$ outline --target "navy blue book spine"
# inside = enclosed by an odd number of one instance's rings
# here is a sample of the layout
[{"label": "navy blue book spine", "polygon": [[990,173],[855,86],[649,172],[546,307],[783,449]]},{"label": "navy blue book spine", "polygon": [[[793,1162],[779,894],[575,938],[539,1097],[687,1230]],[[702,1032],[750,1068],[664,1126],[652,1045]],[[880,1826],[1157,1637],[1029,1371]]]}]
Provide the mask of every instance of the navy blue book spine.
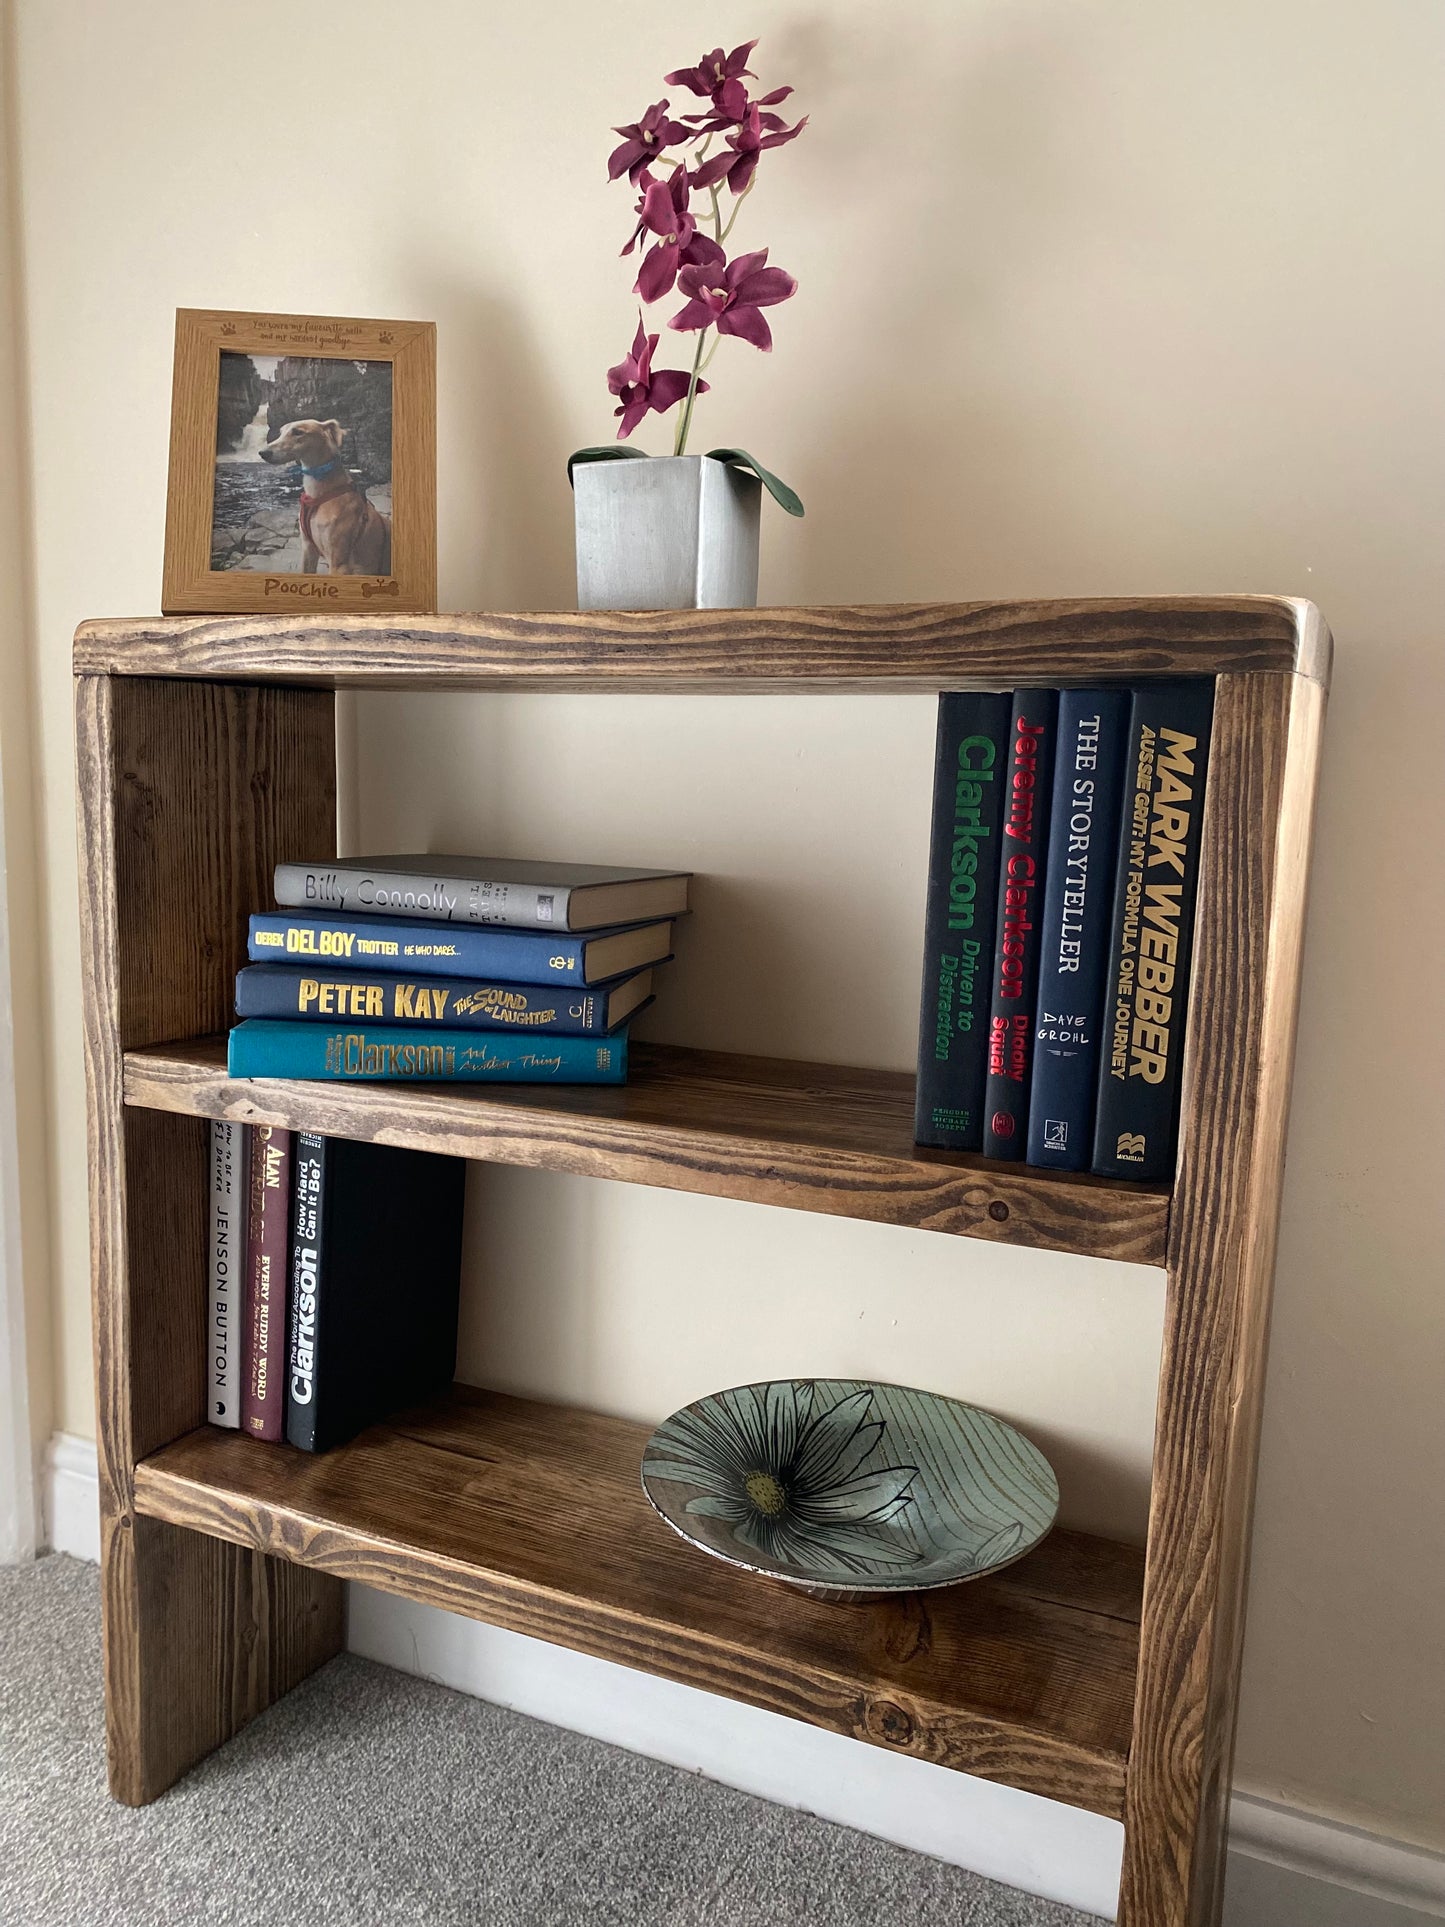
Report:
[{"label": "navy blue book spine", "polygon": [[1130,707],[1127,690],[1063,690],[1059,697],[1058,734],[1041,925],[1042,937],[1027,1138],[1027,1162],[1032,1166],[1073,1171],[1086,1170],[1091,1157],[1110,918]]},{"label": "navy blue book spine", "polygon": [[1015,691],[1010,728],[1005,810],[1000,839],[1001,849],[989,1018],[987,1079],[984,1096],[984,1156],[1021,1161],[1025,1151],[1041,941],[1040,923],[1056,739],[1058,696],[1056,689]]},{"label": "navy blue book spine", "polygon": [[982,1142],[988,1002],[1011,699],[1006,693],[942,693],[939,701],[927,897],[915,1123],[915,1142],[937,1148],[978,1151]]},{"label": "navy blue book spine", "polygon": [[1114,894],[1092,1168],[1099,1175],[1155,1180],[1173,1176],[1201,835],[1214,703],[1213,680],[1201,678],[1140,684],[1133,693]]},{"label": "navy blue book spine", "polygon": [[280,965],[248,965],[236,975],[236,1012],[239,1017],[334,1021],[340,1018],[360,1018],[387,1023],[567,1035],[606,1034],[611,985],[601,992],[549,984],[533,986],[425,976],[407,977],[388,973],[318,967],[310,970]]},{"label": "navy blue book spine", "polygon": [[247,956],[255,963],[328,963],[350,969],[365,968],[536,984],[585,984],[585,944],[607,933],[595,931],[579,936],[367,916],[328,916],[282,912],[251,915]]}]

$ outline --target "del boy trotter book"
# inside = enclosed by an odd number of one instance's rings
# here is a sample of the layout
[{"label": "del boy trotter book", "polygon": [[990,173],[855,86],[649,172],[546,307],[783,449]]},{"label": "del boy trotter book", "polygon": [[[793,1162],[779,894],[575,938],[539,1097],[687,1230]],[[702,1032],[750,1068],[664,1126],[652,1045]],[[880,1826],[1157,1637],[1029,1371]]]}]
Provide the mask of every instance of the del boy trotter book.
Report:
[{"label": "del boy trotter book", "polygon": [[330,963],[345,969],[379,969],[529,984],[597,985],[646,965],[666,960],[671,953],[671,920],[592,932],[582,936],[362,915],[343,917],[287,913],[257,913],[249,919],[248,955],[253,962]]},{"label": "del boy trotter book", "polygon": [[687,910],[690,873],[485,857],[412,854],[278,864],[274,878],[275,899],[281,907],[336,912],[369,912],[442,921],[573,932],[676,915]]},{"label": "del boy trotter book", "polygon": [[1105,1003],[1101,1067],[1092,1169],[1100,1175],[1157,1179],[1169,1177],[1173,1169],[1204,800],[1213,711],[1213,684],[1208,678],[1142,683],[1133,693]]},{"label": "del boy trotter book", "polygon": [[1011,700],[1006,693],[944,692],[939,699],[928,876],[914,1141],[937,1148],[978,1151],[983,1143],[982,1103],[986,1076],[989,986],[999,859],[999,830],[1005,795]]}]

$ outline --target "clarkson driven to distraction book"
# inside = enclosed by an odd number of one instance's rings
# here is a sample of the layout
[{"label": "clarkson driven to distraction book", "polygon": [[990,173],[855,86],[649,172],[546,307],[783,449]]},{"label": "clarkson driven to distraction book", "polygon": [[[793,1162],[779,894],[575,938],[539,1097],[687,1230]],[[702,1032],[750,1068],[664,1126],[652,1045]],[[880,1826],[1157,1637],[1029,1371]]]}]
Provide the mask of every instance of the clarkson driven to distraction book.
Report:
[{"label": "clarkson driven to distraction book", "polygon": [[366,916],[337,917],[265,912],[250,917],[248,955],[254,962],[326,962],[350,969],[366,968],[539,985],[548,983],[593,986],[670,956],[673,923],[669,920],[596,932],[579,937]]},{"label": "clarkson driven to distraction book", "polygon": [[1063,1170],[1086,1170],[1091,1156],[1110,913],[1130,703],[1129,693],[1121,690],[1063,690],[1059,696],[1058,741],[1040,928],[1042,938],[1027,1139],[1028,1164]]},{"label": "clarkson driven to distraction book", "polygon": [[944,692],[939,699],[926,914],[914,1141],[946,1149],[979,1150],[983,1140],[982,1104],[987,1066],[987,1022],[999,859],[999,828],[1004,800],[1011,699],[1006,693]]},{"label": "clarkson driven to distraction book", "polygon": [[273,886],[278,906],[336,912],[369,912],[442,921],[571,932],[677,915],[687,910],[690,873],[498,858],[417,854],[278,864]]},{"label": "clarkson driven to distraction book", "polygon": [[207,1386],[207,1420],[224,1429],[239,1428],[242,1342],[242,1308],[246,1300],[247,1246],[246,1228],[250,1167],[249,1126],[225,1120],[211,1121],[211,1156]]},{"label": "clarkson driven to distraction book", "polygon": [[341,1444],[391,1412],[445,1391],[455,1372],[465,1164],[456,1158],[305,1133],[297,1136],[293,1220],[291,1318],[285,1433],[290,1445],[319,1452]]},{"label": "clarkson driven to distraction book", "polygon": [[469,1081],[621,1084],[626,1080],[627,1038],[624,1030],[605,1040],[567,1036],[536,1038],[451,1029],[428,1031],[388,1025],[341,1027],[328,1023],[250,1019],[231,1029],[228,1042],[228,1074],[237,1077],[430,1082]]},{"label": "clarkson driven to distraction book", "polygon": [[1039,926],[1055,751],[1058,696],[1054,690],[1019,690],[1014,695],[1010,729],[1006,803],[1000,838],[1001,849],[988,1033],[988,1074],[984,1097],[984,1155],[1018,1160],[1024,1156],[1036,1007],[1035,999],[1041,946]]},{"label": "clarkson driven to distraction book", "polygon": [[283,1434],[288,1257],[291,1204],[291,1131],[280,1127],[257,1125],[249,1127],[251,1144],[248,1207],[247,1288],[244,1328],[241,1429],[252,1436],[278,1442]]},{"label": "clarkson driven to distraction book", "polygon": [[1143,683],[1133,692],[1104,1015],[1104,1029],[1092,1169],[1100,1174],[1159,1180],[1173,1171],[1202,821],[1215,692],[1211,679]]},{"label": "clarkson driven to distraction book", "polygon": [[341,1018],[362,1018],[434,1028],[438,1026],[570,1035],[603,1034],[630,1018],[651,996],[652,972],[649,968],[595,991],[546,984],[534,986],[318,967],[312,970],[279,965],[249,965],[237,974],[235,1007],[240,1017],[268,1017],[331,1021]]}]

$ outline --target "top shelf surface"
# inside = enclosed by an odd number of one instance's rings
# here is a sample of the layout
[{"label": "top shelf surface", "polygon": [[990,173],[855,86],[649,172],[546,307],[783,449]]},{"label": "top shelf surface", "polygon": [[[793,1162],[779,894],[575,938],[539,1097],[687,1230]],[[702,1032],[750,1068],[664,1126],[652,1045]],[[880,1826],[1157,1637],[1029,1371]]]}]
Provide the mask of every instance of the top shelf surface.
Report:
[{"label": "top shelf surface", "polygon": [[930,691],[951,687],[1043,684],[1183,674],[1297,672],[1321,683],[1328,682],[1331,638],[1314,604],[1284,597],[1233,596],[630,612],[417,615],[337,613],[158,617],[87,621],[75,632],[75,673],[287,683],[335,688],[448,688],[644,692],[746,692],[784,689]]}]

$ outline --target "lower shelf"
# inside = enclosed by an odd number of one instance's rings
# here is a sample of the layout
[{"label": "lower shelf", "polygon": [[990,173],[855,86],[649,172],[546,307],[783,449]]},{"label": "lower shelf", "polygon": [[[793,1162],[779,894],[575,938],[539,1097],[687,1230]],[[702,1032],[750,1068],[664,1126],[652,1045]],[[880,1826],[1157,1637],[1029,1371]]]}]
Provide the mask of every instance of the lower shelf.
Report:
[{"label": "lower shelf", "polygon": [[1113,1542],[1059,1530],[1027,1559],[989,1580],[867,1605],[825,1603],[731,1570],[682,1543],[648,1508],[638,1476],[646,1426],[458,1386],[446,1399],[368,1431],[343,1450],[315,1457],[205,1427],[183,1437],[136,1468],[137,1512],[810,1722],[872,1743],[1120,1818],[1139,1645],[1142,1552]]}]

